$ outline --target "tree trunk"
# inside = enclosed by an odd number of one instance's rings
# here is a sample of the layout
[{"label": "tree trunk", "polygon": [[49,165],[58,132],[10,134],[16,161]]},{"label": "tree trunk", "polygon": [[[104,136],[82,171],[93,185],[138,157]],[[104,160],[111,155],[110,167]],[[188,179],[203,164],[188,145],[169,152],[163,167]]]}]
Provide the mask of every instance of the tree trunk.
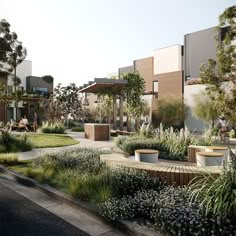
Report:
[{"label": "tree trunk", "polygon": [[124,116],[123,111],[123,97],[124,96],[120,95],[120,101],[119,99],[120,107],[120,112],[119,117],[120,115],[120,130],[123,131],[123,114]]},{"label": "tree trunk", "polygon": [[115,113],[117,113],[116,100],[116,95],[113,95],[113,129],[116,130],[117,129],[116,118],[117,114]]},{"label": "tree trunk", "polygon": [[127,131],[130,132],[131,130],[131,122],[129,113],[127,111]]}]

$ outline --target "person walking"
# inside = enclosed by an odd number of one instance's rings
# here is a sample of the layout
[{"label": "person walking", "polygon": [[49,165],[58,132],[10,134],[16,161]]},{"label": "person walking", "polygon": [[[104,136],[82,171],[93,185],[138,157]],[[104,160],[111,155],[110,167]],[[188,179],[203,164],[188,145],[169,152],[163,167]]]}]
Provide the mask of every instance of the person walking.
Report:
[{"label": "person walking", "polygon": [[218,135],[219,135],[221,140],[224,140],[226,135],[227,129],[227,124],[224,116],[222,114],[219,118],[219,124],[218,122],[219,131]]},{"label": "person walking", "polygon": [[38,127],[38,116],[36,112],[34,112],[33,123],[33,131],[36,132]]}]

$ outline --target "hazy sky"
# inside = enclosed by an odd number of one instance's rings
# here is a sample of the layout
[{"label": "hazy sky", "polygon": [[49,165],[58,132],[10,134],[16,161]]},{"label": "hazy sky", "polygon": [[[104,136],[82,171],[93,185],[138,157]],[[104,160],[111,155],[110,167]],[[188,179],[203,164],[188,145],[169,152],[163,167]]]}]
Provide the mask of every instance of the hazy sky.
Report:
[{"label": "hazy sky", "polygon": [[236,0],[0,0],[0,18],[6,19],[11,25],[11,29],[18,34],[19,39],[28,50],[28,55],[26,59],[32,61],[33,75],[37,76],[52,75],[55,80],[55,85],[60,82],[64,85],[73,82],[80,86],[95,77],[105,77],[108,73],[117,72],[118,68],[131,65],[133,60],[145,57],[152,56],[154,50],[163,47],[176,44],[183,44],[183,35],[189,33],[217,25],[218,21],[218,16],[228,7],[236,4]]}]

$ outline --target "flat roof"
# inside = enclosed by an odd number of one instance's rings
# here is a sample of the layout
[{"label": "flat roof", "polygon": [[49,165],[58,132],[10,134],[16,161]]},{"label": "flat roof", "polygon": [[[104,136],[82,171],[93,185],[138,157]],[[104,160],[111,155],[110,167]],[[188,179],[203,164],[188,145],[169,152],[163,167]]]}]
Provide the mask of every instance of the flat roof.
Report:
[{"label": "flat roof", "polygon": [[119,90],[120,90],[124,87],[125,87],[128,82],[126,81],[128,80],[117,79],[99,78],[95,78],[94,81],[89,81],[88,84],[84,84],[84,86],[81,86],[79,92],[88,93],[97,93],[101,91],[105,88],[111,88],[116,87],[118,91]]}]

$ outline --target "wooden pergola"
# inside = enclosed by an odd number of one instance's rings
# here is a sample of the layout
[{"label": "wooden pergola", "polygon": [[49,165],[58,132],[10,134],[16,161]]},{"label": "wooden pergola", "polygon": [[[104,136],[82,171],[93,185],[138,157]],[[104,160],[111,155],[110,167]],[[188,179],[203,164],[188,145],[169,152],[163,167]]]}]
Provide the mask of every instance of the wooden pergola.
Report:
[{"label": "wooden pergola", "polygon": [[116,98],[119,93],[120,96],[120,100],[119,98],[120,106],[120,115],[119,113],[120,119],[120,130],[123,130],[123,98],[120,94],[121,90],[128,84],[127,80],[117,79],[99,78],[95,78],[94,81],[91,81],[87,84],[83,84],[85,85],[81,86],[79,92],[84,93],[95,93],[93,94],[102,93],[106,94],[105,93],[110,90],[114,91],[113,96],[113,129],[115,130],[117,129],[116,120],[117,107],[116,106]]}]

